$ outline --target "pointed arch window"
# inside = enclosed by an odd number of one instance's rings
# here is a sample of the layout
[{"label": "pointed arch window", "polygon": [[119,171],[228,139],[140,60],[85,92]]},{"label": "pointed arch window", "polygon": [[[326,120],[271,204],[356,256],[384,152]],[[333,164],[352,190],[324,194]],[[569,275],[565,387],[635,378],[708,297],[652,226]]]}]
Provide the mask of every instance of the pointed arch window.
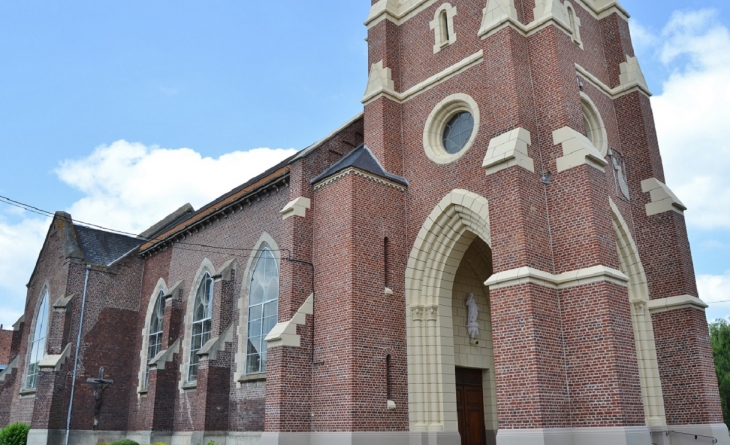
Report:
[{"label": "pointed arch window", "polygon": [[30,346],[30,353],[28,361],[27,373],[25,385],[26,389],[35,389],[37,385],[38,374],[39,370],[39,364],[45,353],[49,319],[49,299],[48,290],[45,288],[41,303],[35,318],[35,325],[33,333],[33,337]]},{"label": "pointed arch window", "polygon": [[199,359],[198,352],[202,347],[210,338],[212,327],[213,293],[213,280],[210,274],[206,272],[202,279],[197,291],[193,309],[193,317],[190,358],[188,376],[188,381],[196,381],[199,367]]},{"label": "pointed arch window", "polygon": [[150,369],[149,362],[160,352],[161,348],[162,335],[163,331],[165,301],[164,300],[164,292],[160,290],[150,319],[149,328],[148,343],[144,387],[147,388],[149,381],[149,373]]},{"label": "pointed arch window", "polygon": [[258,258],[251,278],[249,298],[247,356],[246,365],[246,374],[264,373],[266,369],[267,353],[267,345],[264,339],[276,324],[278,319],[279,273],[278,265],[272,253],[268,248],[264,248]]}]

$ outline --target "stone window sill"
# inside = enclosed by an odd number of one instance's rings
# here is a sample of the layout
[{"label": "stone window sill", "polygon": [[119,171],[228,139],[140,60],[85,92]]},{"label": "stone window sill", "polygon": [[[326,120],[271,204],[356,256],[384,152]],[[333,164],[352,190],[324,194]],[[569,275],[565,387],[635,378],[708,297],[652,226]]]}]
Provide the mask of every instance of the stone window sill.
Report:
[{"label": "stone window sill", "polygon": [[20,396],[23,397],[30,397],[35,396],[36,392],[36,389],[24,389],[20,391]]},{"label": "stone window sill", "polygon": [[185,391],[192,391],[197,389],[197,382],[189,382],[184,384],[183,383],[182,389]]},{"label": "stone window sill", "polygon": [[148,391],[147,387],[142,389],[138,389],[138,394],[143,395],[147,395]]},{"label": "stone window sill", "polygon": [[257,374],[245,375],[239,378],[238,381],[240,383],[254,382],[261,381],[266,381],[266,373],[260,373],[262,374]]}]

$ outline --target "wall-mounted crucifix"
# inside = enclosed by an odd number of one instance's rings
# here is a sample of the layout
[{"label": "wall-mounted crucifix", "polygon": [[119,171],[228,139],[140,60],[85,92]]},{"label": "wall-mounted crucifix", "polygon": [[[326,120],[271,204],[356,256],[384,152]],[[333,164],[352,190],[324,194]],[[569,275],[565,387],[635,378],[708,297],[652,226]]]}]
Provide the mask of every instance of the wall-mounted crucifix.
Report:
[{"label": "wall-mounted crucifix", "polygon": [[99,378],[91,378],[87,379],[87,383],[91,383],[94,388],[94,396],[95,400],[94,411],[93,430],[97,430],[98,428],[100,413],[101,411],[103,394],[106,389],[113,384],[113,380],[107,379],[104,378],[104,367],[99,367]]}]

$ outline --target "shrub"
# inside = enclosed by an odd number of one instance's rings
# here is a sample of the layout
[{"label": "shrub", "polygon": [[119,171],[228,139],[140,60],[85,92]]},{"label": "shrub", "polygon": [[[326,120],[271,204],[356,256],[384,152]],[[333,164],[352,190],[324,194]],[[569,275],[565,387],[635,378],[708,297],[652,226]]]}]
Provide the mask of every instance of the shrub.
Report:
[{"label": "shrub", "polygon": [[112,443],[111,445],[140,445],[140,444],[132,440],[126,439],[122,439]]},{"label": "shrub", "polygon": [[0,445],[26,445],[28,433],[30,429],[30,426],[20,423],[14,423],[0,430]]}]

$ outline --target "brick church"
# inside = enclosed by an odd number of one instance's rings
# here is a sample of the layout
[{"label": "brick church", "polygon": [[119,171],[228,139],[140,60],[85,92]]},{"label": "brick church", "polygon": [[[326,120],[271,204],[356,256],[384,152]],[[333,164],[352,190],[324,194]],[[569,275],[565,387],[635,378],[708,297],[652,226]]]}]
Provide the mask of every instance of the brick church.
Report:
[{"label": "brick church", "polygon": [[363,100],[364,112],[320,141],[199,209],[186,205],[137,237],[77,224],[69,213],[56,213],[29,283],[25,313],[12,328],[7,368],[0,373],[0,425],[18,421],[31,424],[30,445],[88,445],[127,437],[141,443],[245,445],[624,445],[730,443],[722,415],[703,303],[698,295],[681,200],[666,186],[647,85],[632,47],[626,10],[615,0],[374,0],[367,20],[370,75]]}]

